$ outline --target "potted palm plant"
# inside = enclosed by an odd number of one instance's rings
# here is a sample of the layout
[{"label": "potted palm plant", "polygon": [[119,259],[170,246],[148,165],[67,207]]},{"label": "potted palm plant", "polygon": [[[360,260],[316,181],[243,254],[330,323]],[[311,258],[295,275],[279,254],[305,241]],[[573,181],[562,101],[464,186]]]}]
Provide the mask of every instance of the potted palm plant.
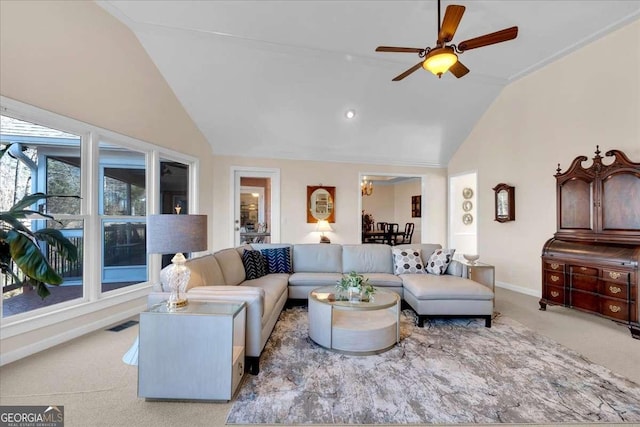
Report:
[{"label": "potted palm plant", "polygon": [[[0,211],[0,270],[3,274],[11,276],[15,283],[19,283],[23,286],[29,285],[36,288],[38,295],[43,299],[51,293],[45,284],[54,285],[59,285],[64,282],[62,276],[53,268],[40,248],[39,242],[43,242],[51,246],[62,257],[68,261],[77,261],[78,253],[77,248],[58,229],[46,228],[33,231],[22,222],[31,218],[42,218],[56,221],[52,216],[29,209],[36,201],[57,197],[68,197],[79,198],[75,196],[66,196],[48,195],[40,192],[25,196],[7,211]],[[8,150],[9,145],[0,151],[0,160]],[[24,274],[24,278],[20,278],[12,263]]]}]

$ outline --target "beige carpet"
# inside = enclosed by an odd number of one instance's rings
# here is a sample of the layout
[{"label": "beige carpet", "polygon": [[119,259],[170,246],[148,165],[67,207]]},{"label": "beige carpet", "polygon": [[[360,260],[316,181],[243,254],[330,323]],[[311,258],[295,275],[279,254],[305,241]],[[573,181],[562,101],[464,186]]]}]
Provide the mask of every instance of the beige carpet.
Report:
[{"label": "beige carpet", "polygon": [[[134,341],[137,334],[137,325],[119,332],[99,331],[0,368],[0,405],[65,405],[66,426],[222,426],[232,404],[147,402],[137,398],[137,367],[123,364],[121,358]],[[496,310],[582,354],[592,361],[636,382],[640,382],[640,341],[631,339],[628,330],[612,322],[560,308],[551,308],[546,312],[538,311],[537,299],[498,288]],[[607,424],[625,426],[631,424]]]}]

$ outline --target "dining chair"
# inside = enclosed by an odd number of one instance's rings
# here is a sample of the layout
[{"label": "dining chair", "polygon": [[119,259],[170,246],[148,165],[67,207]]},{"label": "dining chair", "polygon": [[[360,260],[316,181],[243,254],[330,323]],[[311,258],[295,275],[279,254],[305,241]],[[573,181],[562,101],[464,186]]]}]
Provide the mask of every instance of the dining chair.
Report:
[{"label": "dining chair", "polygon": [[396,241],[396,237],[399,231],[399,224],[395,223],[388,223],[387,226],[386,235],[384,243],[386,243],[390,245],[395,245]]},{"label": "dining chair", "polygon": [[396,244],[410,244],[412,240],[412,236],[414,231],[415,224],[411,222],[412,223],[406,223],[404,233],[400,236],[398,236],[398,238],[396,242]]}]

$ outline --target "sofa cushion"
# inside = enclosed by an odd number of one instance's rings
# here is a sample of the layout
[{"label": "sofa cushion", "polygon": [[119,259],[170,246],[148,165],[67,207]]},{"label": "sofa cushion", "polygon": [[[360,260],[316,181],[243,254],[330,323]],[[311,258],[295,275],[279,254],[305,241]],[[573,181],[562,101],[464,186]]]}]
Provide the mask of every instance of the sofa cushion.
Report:
[{"label": "sofa cushion", "polygon": [[455,252],[455,249],[438,249],[432,253],[428,260],[426,264],[426,271],[431,274],[440,275],[445,273],[449,264],[452,260],[453,256]]},{"label": "sofa cushion", "polygon": [[294,272],[311,272],[334,273],[342,273],[342,245],[336,244],[318,244],[295,244],[293,247],[293,264]]},{"label": "sofa cushion", "polygon": [[420,274],[422,275],[410,274],[404,274],[399,276],[402,280],[405,293],[409,292],[419,300],[435,299],[452,300],[450,299],[487,300],[493,299],[493,293],[490,288],[474,281],[456,276],[446,275]]},{"label": "sofa cushion", "polygon": [[291,247],[281,247],[283,248],[262,249],[261,251],[266,261],[268,274],[283,273],[292,273],[291,251]]},{"label": "sofa cushion", "polygon": [[[203,256],[187,260],[185,265],[190,268],[190,278],[185,290],[188,290],[194,287],[212,285],[225,285],[225,281],[220,267],[215,257],[211,253]],[[168,285],[168,280],[167,273],[170,266],[163,268],[160,274],[160,279],[163,291],[169,291],[171,290]]]},{"label": "sofa cushion", "polygon": [[462,277],[463,277],[463,265],[460,261],[454,260],[452,260],[447,268],[446,273],[444,274]]},{"label": "sofa cushion", "polygon": [[391,253],[391,247],[384,244],[361,244],[359,245],[343,245],[342,272],[345,273],[355,271],[361,274],[366,273],[388,273],[393,274],[393,259]]},{"label": "sofa cushion", "polygon": [[362,275],[369,280],[369,283],[375,287],[402,287],[402,279],[394,274],[386,273],[366,273]]},{"label": "sofa cushion", "polygon": [[245,270],[246,279],[249,280],[253,279],[257,279],[266,275],[267,273],[267,268],[265,259],[261,252],[257,250],[245,250],[242,255],[242,259]]},{"label": "sofa cushion", "polygon": [[244,266],[240,253],[234,248],[229,248],[213,253],[222,271],[223,276],[225,280],[225,284],[230,286],[237,285],[243,282],[246,278]]},{"label": "sofa cushion", "polygon": [[342,277],[342,273],[293,273],[289,278],[289,286],[315,286],[317,287],[335,285]]},{"label": "sofa cushion", "polygon": [[392,248],[392,252],[394,259],[394,274],[422,274],[425,272],[420,250],[411,248]]},{"label": "sofa cushion", "polygon": [[243,286],[254,287],[264,290],[264,308],[263,312],[262,323],[266,322],[273,311],[278,301],[282,298],[283,294],[288,295],[288,274],[270,274],[256,279],[248,280],[243,283]]}]

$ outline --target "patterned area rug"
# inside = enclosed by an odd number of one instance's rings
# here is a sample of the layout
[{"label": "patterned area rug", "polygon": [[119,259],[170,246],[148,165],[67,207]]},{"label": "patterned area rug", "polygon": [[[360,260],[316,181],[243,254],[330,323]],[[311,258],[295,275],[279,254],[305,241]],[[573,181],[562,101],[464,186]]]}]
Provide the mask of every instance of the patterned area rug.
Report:
[{"label": "patterned area rug", "polygon": [[308,338],[306,308],[297,307],[283,311],[261,359],[261,370],[258,376],[247,375],[227,418],[227,424],[354,424],[509,423],[608,422],[640,422],[640,386],[611,372],[607,369],[503,316],[495,318],[492,328],[484,328],[484,320],[435,320],[418,329],[412,310],[402,311],[401,343],[387,352],[372,356],[352,356],[335,353],[319,347]]}]

